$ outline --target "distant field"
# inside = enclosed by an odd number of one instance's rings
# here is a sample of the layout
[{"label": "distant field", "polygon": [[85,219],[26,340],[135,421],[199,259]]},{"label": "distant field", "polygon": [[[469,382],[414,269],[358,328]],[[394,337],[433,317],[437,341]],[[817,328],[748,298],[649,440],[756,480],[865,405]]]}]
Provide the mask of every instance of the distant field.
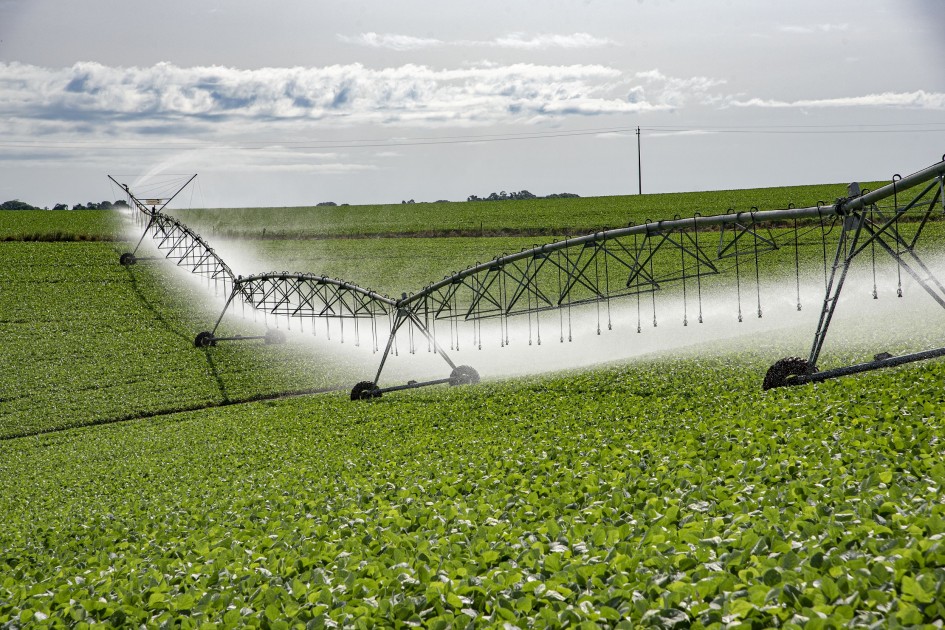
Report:
[{"label": "distant field", "polygon": [[[829,203],[846,193],[846,184],[818,185],[721,191],[564,199],[541,199],[521,201],[430,203],[324,207],[189,209],[166,209],[212,242],[212,237],[282,239],[382,236],[498,236],[529,235],[533,236],[570,235],[600,229],[701,213],[705,215],[722,213],[729,210],[748,211],[754,206],[761,210],[787,207],[791,203],[798,207]],[[95,210],[63,211],[0,211],[0,240],[79,241],[111,241],[117,238],[119,222],[118,212]],[[865,185],[874,188],[884,184],[879,182]]]},{"label": "distant field", "polygon": [[108,241],[115,240],[119,224],[119,218],[116,212],[109,210],[37,211],[0,211],[0,241]]},{"label": "distant field", "polygon": [[[812,206],[821,201],[829,204],[846,193],[846,184],[823,185],[686,193],[491,202],[428,203],[339,207],[253,208],[175,210],[171,213],[207,237],[218,236],[284,239],[290,238],[349,237],[380,235],[459,235],[570,234],[682,216],[720,214],[731,208],[737,211],[783,208],[792,203],[797,207]],[[875,189],[883,183],[864,185]]]},{"label": "distant field", "polygon": [[[717,342],[586,370],[504,380],[489,379],[474,387],[430,387],[351,403],[346,389],[374,371],[349,364],[350,345],[308,347],[251,342],[197,349],[194,332],[211,327],[220,309],[203,298],[213,291],[153,259],[124,269],[116,214],[1,213],[0,275],[0,627],[198,627],[323,628],[418,627],[731,628],[937,627],[945,616],[945,392],[945,361],[937,360],[805,386],[761,392],[760,380],[773,360],[810,347],[778,327],[740,342]],[[198,228],[211,244],[265,270],[308,271],[342,277],[389,293],[410,290],[470,264],[567,234],[580,210],[604,224],[624,211],[603,200],[578,200],[585,205],[538,208],[507,203],[387,206],[389,214],[345,207],[326,233],[305,232],[306,221],[324,209],[190,211],[213,221]],[[844,307],[848,328],[831,332],[831,361],[851,361],[871,353],[941,345],[944,319],[897,308],[894,283],[885,283],[881,318]],[[790,278],[765,290],[793,292],[794,250],[784,247],[760,259],[766,278]],[[563,228],[530,236],[438,237],[478,220],[480,207],[497,221],[482,233],[521,233],[527,225]],[[800,247],[801,268],[822,283],[824,249],[818,239]],[[929,225],[922,247],[940,252],[945,223]],[[723,193],[706,193],[705,212],[739,206]],[[256,399],[333,385],[345,391],[282,399]],[[267,216],[284,218],[311,241],[270,229]],[[253,331],[236,307],[224,323],[228,333]],[[647,205],[653,220],[699,210],[676,203],[670,211]],[[743,263],[746,306],[754,297],[754,260]],[[397,211],[410,238],[346,238],[353,235],[400,233]],[[610,344],[630,348],[638,337],[614,329]],[[23,242],[34,240],[75,241],[81,232],[109,242]],[[222,240],[231,229],[253,240]],[[410,217],[429,210],[428,225]],[[529,353],[521,343],[502,352]],[[857,268],[869,274],[868,257]]]}]

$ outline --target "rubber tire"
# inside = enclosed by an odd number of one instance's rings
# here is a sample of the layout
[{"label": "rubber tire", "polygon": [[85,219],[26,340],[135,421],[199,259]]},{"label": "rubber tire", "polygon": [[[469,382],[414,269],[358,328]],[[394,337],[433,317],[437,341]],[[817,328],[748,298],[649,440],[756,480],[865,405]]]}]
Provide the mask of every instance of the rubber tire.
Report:
[{"label": "rubber tire", "polygon": [[786,357],[775,362],[768,370],[765,375],[762,386],[763,391],[794,384],[792,377],[812,374],[817,371],[816,367],[810,366],[807,359],[799,357]]},{"label": "rubber tire", "polygon": [[211,346],[216,346],[216,341],[214,338],[212,333],[208,331],[199,332],[194,341],[194,346],[198,348],[210,347]]},{"label": "rubber tire", "polygon": [[377,390],[374,382],[366,381],[361,381],[354,386],[351,391],[350,398],[352,401],[361,400],[366,400],[381,397],[381,393]]},{"label": "rubber tire", "polygon": [[281,330],[276,329],[272,329],[267,331],[265,335],[265,343],[271,345],[278,344],[282,344],[286,342],[286,337],[285,333]]},{"label": "rubber tire", "polygon": [[477,371],[469,365],[459,365],[451,373],[449,379],[450,386],[471,385],[479,383],[480,377]]},{"label": "rubber tire", "polygon": [[134,265],[136,262],[136,258],[134,254],[129,252],[121,254],[119,261],[121,265],[126,267]]}]

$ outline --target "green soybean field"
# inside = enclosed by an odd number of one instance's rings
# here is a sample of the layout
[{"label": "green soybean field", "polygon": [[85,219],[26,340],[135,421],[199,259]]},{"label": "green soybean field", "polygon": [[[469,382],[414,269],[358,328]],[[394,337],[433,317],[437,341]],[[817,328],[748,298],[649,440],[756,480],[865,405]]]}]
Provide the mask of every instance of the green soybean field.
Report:
[{"label": "green soybean field", "polygon": [[[0,403],[0,627],[340,628],[409,627],[749,628],[938,627],[945,616],[945,389],[945,366],[939,359],[815,384],[761,392],[760,380],[772,359],[798,350],[794,339],[775,334],[734,344],[715,341],[593,367],[485,380],[476,386],[423,388],[365,401],[349,401],[348,390],[366,369],[341,348],[329,354],[303,344],[242,343],[195,349],[192,336],[215,322],[222,297],[158,259],[122,268],[117,257],[131,246],[116,215],[10,211],[0,218]],[[767,190],[763,198],[737,191],[682,196],[552,200],[524,208],[527,202],[428,204],[392,208],[333,207],[328,222],[310,222],[314,209],[189,210],[176,213],[214,244],[214,236],[273,268],[329,273],[390,293],[418,287],[469,264],[584,228],[663,219],[703,208],[706,214],[733,207],[803,205],[843,195],[843,186]],[[941,345],[942,323],[903,314],[896,334],[890,320],[872,324],[841,351],[853,354],[901,339]],[[822,253],[810,247],[800,264],[814,276],[821,273]],[[774,257],[767,264],[793,278],[792,259]],[[941,223],[931,223],[931,243],[941,243]],[[254,330],[236,318],[226,322],[238,332]]]}]

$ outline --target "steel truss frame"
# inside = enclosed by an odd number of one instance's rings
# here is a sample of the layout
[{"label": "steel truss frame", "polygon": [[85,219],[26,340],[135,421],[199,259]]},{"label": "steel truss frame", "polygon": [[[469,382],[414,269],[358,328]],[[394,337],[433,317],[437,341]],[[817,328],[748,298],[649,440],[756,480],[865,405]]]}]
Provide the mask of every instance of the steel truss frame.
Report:
[{"label": "steel truss frame", "polygon": [[[603,231],[530,248],[467,268],[396,302],[397,310],[410,314],[396,319],[390,339],[404,323],[410,322],[428,336],[431,319],[477,320],[533,313],[590,303],[607,304],[609,318],[610,299],[655,292],[672,282],[682,282],[685,297],[687,282],[694,280],[701,293],[701,278],[723,272],[723,260],[738,273],[742,264],[753,262],[757,287],[759,256],[792,242],[796,246],[802,235],[824,229],[825,223],[840,223],[841,230],[812,347],[804,374],[789,374],[778,386],[823,379],[851,372],[846,368],[816,373],[816,366],[849,268],[854,259],[874,243],[881,247],[945,309],[945,288],[915,252],[916,243],[937,205],[945,213],[945,160],[869,193],[860,193],[858,185],[851,185],[851,197],[812,207],[743,212],[654,222]],[[882,358],[855,368],[861,371],[945,354],[945,348],[901,357]],[[679,266],[657,275],[652,261],[661,253],[679,257]],[[898,224],[911,212],[910,219],[918,213],[918,227],[910,240],[899,234]],[[794,224],[794,233],[778,239],[769,228]],[[893,211],[888,217],[877,204],[892,197]],[[612,267],[626,273],[624,283],[613,283]],[[373,383],[378,382],[391,346],[389,342]],[[908,192],[914,195],[906,204],[899,206],[899,195]],[[454,366],[440,347],[435,350]],[[798,221],[804,225],[804,232],[797,231]],[[861,241],[860,234],[865,230],[869,235]],[[758,317],[762,316],[759,294]]]},{"label": "steel truss frame", "polygon": [[[163,212],[164,208],[186,188],[198,176],[194,174],[169,197],[165,198],[151,199],[142,199],[133,194],[127,184],[119,183],[115,178],[108,174],[108,177],[111,181],[123,189],[129,199],[132,203],[132,207],[138,211],[133,216],[140,226],[142,218],[146,227],[150,224],[151,217],[155,214]],[[121,264],[134,264],[133,255],[137,250],[147,233],[147,231],[145,231],[132,253],[132,260],[128,261]],[[161,207],[157,208],[158,203]]]},{"label": "steel truss frame", "polygon": [[[794,374],[785,374],[784,385],[821,381],[836,377],[923,360],[945,355],[945,347],[894,357],[884,353],[877,354],[873,361],[822,371],[817,371],[817,364],[848,272],[853,261],[869,248],[879,245],[896,263],[899,269],[906,271],[931,297],[940,307],[945,308],[945,286],[931,271],[914,249],[937,205],[945,212],[945,155],[942,164],[903,179],[897,175],[888,187],[894,199],[893,211],[888,215],[874,205],[866,206],[841,207],[843,227],[834,258],[824,300],[810,353],[805,366]],[[919,212],[919,223],[911,239],[904,238],[899,230],[900,220],[913,209]],[[911,189],[918,190],[905,205],[899,207],[898,194]],[[929,170],[931,177],[918,177]],[[902,297],[901,283],[897,294]]]},{"label": "steel truss frame", "polygon": [[[126,184],[121,184],[110,175],[109,179],[122,188],[132,202],[136,218],[145,220],[144,230],[133,250],[122,254],[119,262],[125,266],[135,265],[137,261],[146,259],[137,256],[137,252],[146,237],[150,235],[158,250],[165,253],[165,258],[174,261],[176,265],[186,269],[194,274],[205,278],[217,288],[227,292],[233,285],[235,275],[230,268],[203,239],[200,235],[178,220],[163,213],[164,208],[186,188],[196,178],[196,174],[190,177],[171,197],[160,199],[141,199],[134,195]],[[160,209],[156,206],[158,202],[162,203]],[[148,202],[153,202],[149,209]]]},{"label": "steel truss frame", "polygon": [[344,320],[353,321],[356,345],[360,344],[358,320],[370,320],[374,336],[377,319],[392,316],[396,302],[389,297],[342,280],[304,273],[273,272],[244,277],[237,276],[221,313],[212,330],[199,333],[194,344],[199,347],[213,345],[218,341],[257,338],[253,337],[216,337],[216,332],[231,304],[239,297],[243,303],[269,316],[301,319],[322,320],[334,319],[340,321],[342,336]]},{"label": "steel truss frame", "polygon": [[200,236],[178,220],[156,211],[151,216],[145,233],[150,233],[158,250],[165,252],[165,258],[174,261],[176,265],[187,269],[192,273],[222,285],[222,289],[225,293],[234,284],[234,274],[231,269]]},{"label": "steel truss frame", "polygon": [[[765,379],[765,388],[802,383],[944,355],[945,347],[898,357],[878,357],[872,362],[821,372],[815,371],[850,265],[869,248],[872,253],[878,245],[945,309],[945,288],[914,250],[933,212],[940,206],[945,213],[945,156],[943,161],[870,192],[860,193],[858,185],[851,184],[850,197],[812,207],[693,216],[610,229],[529,248],[471,266],[397,300],[344,281],[311,274],[277,272],[237,278],[200,237],[175,220],[135,199],[136,207],[149,218],[148,229],[163,250],[180,265],[214,279],[229,277],[232,289],[213,330],[199,334],[194,344],[204,346],[232,338],[214,336],[228,308],[237,297],[256,310],[290,318],[337,320],[389,319],[389,333],[374,380],[357,384],[351,398],[373,398],[386,391],[443,382],[454,384],[478,381],[478,374],[467,366],[457,366],[437,340],[433,326],[437,320],[476,322],[492,318],[527,317],[551,310],[570,313],[571,306],[598,304],[598,335],[602,324],[601,305],[605,305],[609,329],[611,299],[637,295],[638,312],[641,294],[653,295],[672,283],[682,284],[684,309],[693,282],[700,300],[698,321],[702,323],[701,296],[703,279],[734,269],[738,279],[744,265],[753,265],[758,297],[758,316],[762,317],[758,260],[764,254],[792,244],[798,261],[797,246],[806,235],[826,247],[825,233],[837,226],[841,227],[832,266],[825,278],[825,294],[808,359],[789,358],[775,364]],[[418,331],[453,371],[448,379],[384,388],[378,385],[397,335],[405,327]],[[898,227],[906,220],[919,225],[910,239],[903,236]],[[793,226],[793,230],[773,235],[771,228]],[[880,207],[879,201],[894,200],[891,211]],[[900,195],[912,195],[900,205]],[[684,311],[683,324],[688,326],[688,313]],[[742,316],[739,284],[739,322]]]}]

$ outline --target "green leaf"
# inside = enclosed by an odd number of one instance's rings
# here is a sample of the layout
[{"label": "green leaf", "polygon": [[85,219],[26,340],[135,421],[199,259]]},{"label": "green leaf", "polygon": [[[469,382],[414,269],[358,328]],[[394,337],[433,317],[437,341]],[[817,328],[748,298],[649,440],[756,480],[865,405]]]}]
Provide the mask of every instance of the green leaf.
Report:
[{"label": "green leaf", "polygon": [[832,603],[840,596],[840,592],[839,588],[834,580],[826,575],[821,578],[820,583],[821,590],[827,602]]},{"label": "green leaf", "polygon": [[281,618],[282,614],[280,609],[275,603],[265,606],[265,616],[271,621],[275,621]]},{"label": "green leaf", "polygon": [[900,601],[895,616],[900,623],[906,626],[915,626],[923,622],[923,616],[919,609],[912,605],[906,602]]},{"label": "green leaf", "polygon": [[764,574],[762,579],[764,584],[768,586],[775,586],[781,582],[781,574],[778,570],[774,568],[769,568]]},{"label": "green leaf", "polygon": [[195,601],[192,595],[188,594],[184,594],[174,600],[173,604],[175,609],[181,611],[188,611],[192,609],[194,605]]},{"label": "green leaf", "polygon": [[926,591],[918,581],[907,574],[902,579],[902,590],[903,594],[909,596],[909,598],[920,603],[927,604],[934,601],[934,596]]}]

